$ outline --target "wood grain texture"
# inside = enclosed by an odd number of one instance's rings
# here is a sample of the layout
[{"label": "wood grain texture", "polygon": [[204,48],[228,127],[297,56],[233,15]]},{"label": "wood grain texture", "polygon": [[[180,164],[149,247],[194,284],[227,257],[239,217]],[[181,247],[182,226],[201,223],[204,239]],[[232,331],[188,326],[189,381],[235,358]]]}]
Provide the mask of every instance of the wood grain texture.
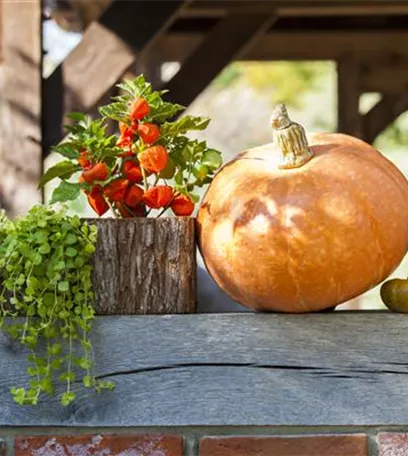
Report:
[{"label": "wood grain texture", "polygon": [[98,314],[158,314],[191,313],[196,311],[196,272],[194,219],[186,217],[166,217],[157,219],[150,218],[125,220],[115,219],[95,219],[91,221],[98,226],[98,237],[97,248],[94,259],[94,268],[93,281],[95,293],[95,306]]},{"label": "wood grain texture", "polygon": [[[272,29],[256,41],[245,55],[245,60],[334,60],[340,58],[352,50],[362,58],[373,59],[379,59],[386,53],[393,53],[404,56],[408,56],[408,49],[406,45],[408,34],[406,30],[381,30],[381,32],[363,29],[350,31],[342,30],[309,30],[295,29],[288,31]],[[172,61],[185,59],[203,39],[203,33],[193,31],[184,33],[171,32],[159,38],[156,51],[163,55],[164,60]]]},{"label": "wood grain texture", "polygon": [[0,175],[0,207],[5,208],[11,217],[26,213],[31,206],[41,200],[41,195],[37,188],[42,169],[41,125],[41,0],[33,0],[28,2],[20,1],[1,1],[0,6],[2,23],[0,40],[2,44],[2,61],[0,65]]},{"label": "wood grain texture", "polygon": [[39,406],[22,408],[14,404],[9,394],[9,386],[22,384],[26,381],[24,354],[0,336],[0,391],[2,402],[0,409],[0,425],[39,426],[117,426],[256,425],[403,425],[408,423],[408,350],[407,346],[408,316],[383,312],[336,312],[329,314],[286,315],[277,314],[190,315],[98,317],[92,334],[99,376],[116,381],[116,391],[97,395],[79,389],[77,403],[67,408],[60,407],[55,399]]},{"label": "wood grain texture", "polygon": [[185,105],[190,104],[207,86],[225,66],[233,60],[242,58],[258,37],[264,33],[276,19],[274,16],[266,15],[231,15],[220,21],[208,34],[192,55],[182,63],[181,68],[165,87],[169,92],[170,99]]},{"label": "wood grain texture", "polygon": [[115,0],[97,23],[91,24],[85,33],[81,42],[66,59],[62,65],[64,77],[65,89],[75,95],[76,103],[72,108],[77,109],[89,110],[120,77],[135,60],[139,53],[146,50],[170,23],[177,11],[182,5],[183,1],[165,1],[149,2],[138,0],[129,2]]}]

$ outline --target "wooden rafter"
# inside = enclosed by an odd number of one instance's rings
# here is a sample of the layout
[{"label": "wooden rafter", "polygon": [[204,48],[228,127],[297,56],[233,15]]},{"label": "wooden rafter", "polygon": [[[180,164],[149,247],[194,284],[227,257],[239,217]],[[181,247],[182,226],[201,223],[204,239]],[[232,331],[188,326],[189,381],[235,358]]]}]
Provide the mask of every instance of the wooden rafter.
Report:
[{"label": "wooden rafter", "polygon": [[399,94],[408,90],[408,58],[400,59],[395,58],[382,61],[378,58],[375,62],[365,65],[364,72],[362,76],[361,85],[365,92],[374,92]]},{"label": "wooden rafter", "polygon": [[371,144],[379,134],[383,131],[399,116],[408,110],[408,94],[399,95],[393,94],[385,94],[382,98],[372,109],[363,116],[364,134],[364,139]]},{"label": "wooden rafter", "polygon": [[41,195],[37,188],[42,169],[41,150],[41,0],[32,0],[28,2],[16,2],[4,1],[0,2],[0,13],[2,21],[1,33],[2,59],[0,66],[0,108],[1,112],[0,133],[0,168],[1,172],[0,185],[0,207],[5,208],[10,216],[14,216],[25,213],[30,207],[41,200]]},{"label": "wooden rafter", "polygon": [[275,20],[275,16],[255,15],[244,16],[238,15],[231,15],[220,21],[211,31],[195,51],[182,65],[180,70],[169,82],[166,87],[170,92],[169,96],[181,104],[188,105],[194,100],[226,65],[233,60],[241,58],[261,34],[265,32]]},{"label": "wooden rafter", "polygon": [[184,1],[144,1],[140,0],[126,1],[120,1],[116,0],[101,17],[99,21],[92,24],[86,31],[80,43],[46,81],[44,93],[45,99],[45,107],[44,118],[46,135],[45,140],[46,147],[61,139],[61,124],[65,113],[72,110],[89,111],[135,61],[138,56],[149,48],[174,19],[177,13],[184,5]]},{"label": "wooden rafter", "polygon": [[[290,32],[272,30],[258,39],[244,57],[248,60],[325,60],[338,59],[351,50],[360,56],[374,57],[387,53],[393,53],[408,57],[408,31],[404,30],[394,31],[381,31],[381,33],[372,30],[338,31],[309,31],[294,30]],[[159,38],[154,48],[167,60],[172,61],[185,59],[199,44],[203,38],[203,34],[195,32],[171,32]]]}]

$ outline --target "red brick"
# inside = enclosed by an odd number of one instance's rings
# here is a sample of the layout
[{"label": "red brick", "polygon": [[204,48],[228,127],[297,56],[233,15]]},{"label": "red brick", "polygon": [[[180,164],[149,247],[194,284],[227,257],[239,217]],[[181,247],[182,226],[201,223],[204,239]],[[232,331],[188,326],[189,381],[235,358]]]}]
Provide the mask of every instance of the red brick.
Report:
[{"label": "red brick", "polygon": [[322,435],[300,436],[244,437],[203,438],[200,443],[200,456],[367,456],[367,439],[365,435],[357,434],[350,435]]},{"label": "red brick", "polygon": [[182,456],[183,450],[183,444],[182,437],[177,436],[147,435],[80,435],[76,436],[40,436],[18,437],[15,442],[15,456],[129,456]]},{"label": "red brick", "polygon": [[404,433],[380,433],[377,438],[379,449],[379,456],[408,456],[408,434]]}]

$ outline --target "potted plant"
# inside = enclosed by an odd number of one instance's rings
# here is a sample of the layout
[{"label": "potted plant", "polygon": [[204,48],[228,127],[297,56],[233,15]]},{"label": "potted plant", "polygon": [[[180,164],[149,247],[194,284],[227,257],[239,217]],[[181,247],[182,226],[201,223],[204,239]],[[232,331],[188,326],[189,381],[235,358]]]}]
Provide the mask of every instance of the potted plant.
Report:
[{"label": "potted plant", "polygon": [[[0,328],[27,348],[29,365],[27,372],[30,378],[28,386],[11,387],[11,392],[16,403],[33,405],[38,403],[42,394],[54,394],[56,378],[65,385],[59,396],[63,405],[70,405],[75,399],[75,389],[80,381],[84,387],[100,391],[113,388],[113,383],[99,380],[95,374],[91,341],[89,336],[95,314],[177,313],[194,312],[196,303],[195,278],[196,274],[194,220],[190,217],[198,200],[195,189],[210,182],[221,163],[220,153],[207,147],[206,143],[186,137],[189,131],[206,129],[209,118],[187,116],[173,120],[183,107],[163,100],[163,92],[153,91],[142,75],[119,86],[123,93],[106,106],[100,108],[101,118],[93,120],[81,113],[71,113],[72,125],[67,126],[68,136],[53,150],[65,158],[47,171],[40,182],[42,187],[57,177],[61,181],[52,194],[51,204],[62,203],[78,198],[83,192],[92,208],[101,219],[82,219],[77,216],[70,216],[63,207],[57,210],[47,206],[35,206],[24,216],[12,221],[0,213]],[[107,134],[107,125],[110,120],[118,121],[120,134]],[[175,217],[162,217],[170,211]]]},{"label": "potted plant", "polygon": [[[155,91],[142,75],[135,79],[118,85],[122,93],[109,104],[100,108],[101,118],[93,120],[81,113],[74,113],[69,116],[75,123],[67,127],[68,137],[53,149],[65,159],[46,171],[41,182],[41,187],[58,177],[61,181],[52,194],[51,203],[64,202],[75,199],[84,191],[91,208],[103,219],[93,221],[98,227],[98,240],[94,261],[95,307],[100,314],[132,313],[188,313],[196,311],[196,278],[194,222],[190,217],[199,198],[196,189],[210,183],[221,162],[221,153],[207,146],[206,142],[189,138],[186,134],[190,131],[206,129],[210,118],[186,116],[174,120],[184,107],[163,100],[164,91]],[[108,121],[118,122],[120,135],[106,133]],[[162,217],[169,212],[177,217]]]}]

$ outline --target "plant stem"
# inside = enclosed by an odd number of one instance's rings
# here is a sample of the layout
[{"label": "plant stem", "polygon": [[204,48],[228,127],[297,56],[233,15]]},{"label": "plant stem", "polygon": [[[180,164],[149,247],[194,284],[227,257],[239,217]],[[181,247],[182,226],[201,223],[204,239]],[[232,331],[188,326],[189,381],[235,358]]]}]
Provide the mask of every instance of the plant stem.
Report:
[{"label": "plant stem", "polygon": [[273,131],[274,143],[281,156],[279,168],[283,169],[287,169],[300,167],[310,160],[314,155],[308,145],[304,128],[301,125],[291,121],[288,115],[285,105],[281,104],[276,107],[271,118],[271,124]]}]

